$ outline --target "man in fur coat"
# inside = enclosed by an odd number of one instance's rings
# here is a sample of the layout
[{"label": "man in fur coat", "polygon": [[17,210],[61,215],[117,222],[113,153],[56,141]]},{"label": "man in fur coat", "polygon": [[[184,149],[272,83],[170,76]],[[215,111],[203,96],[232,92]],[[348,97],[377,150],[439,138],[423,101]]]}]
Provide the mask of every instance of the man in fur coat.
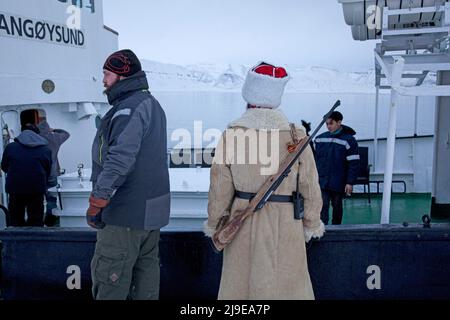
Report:
[{"label": "man in fur coat", "polygon": [[[305,243],[314,238],[320,238],[324,232],[324,226],[320,219],[322,204],[318,175],[312,150],[308,147],[290,173],[275,193],[277,197],[271,197],[263,209],[247,218],[233,241],[224,249],[222,275],[218,299],[228,300],[263,299],[314,299],[314,294],[308,270]],[[231,123],[219,141],[211,171],[208,210],[208,219],[205,223],[205,234],[212,236],[220,219],[227,215],[233,216],[237,210],[244,210],[252,197],[269,177],[277,172],[281,163],[289,152],[287,146],[293,142],[293,137],[288,119],[278,108],[286,85],[290,77],[284,68],[276,67],[266,63],[261,63],[249,71],[242,91],[243,97],[248,104],[246,112],[237,120]],[[297,177],[299,173],[298,189],[304,199],[304,220],[295,220],[292,200],[287,200],[297,188]],[[297,138],[303,138],[307,134],[300,125],[295,131]]]}]

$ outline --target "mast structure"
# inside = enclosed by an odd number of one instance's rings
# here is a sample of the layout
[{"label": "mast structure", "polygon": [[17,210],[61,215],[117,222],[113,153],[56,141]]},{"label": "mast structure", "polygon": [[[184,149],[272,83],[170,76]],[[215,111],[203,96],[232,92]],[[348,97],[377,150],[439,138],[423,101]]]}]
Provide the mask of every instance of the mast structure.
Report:
[{"label": "mast structure", "polygon": [[[397,125],[397,110],[401,96],[411,96],[416,97],[415,112],[417,118],[418,96],[450,97],[450,81],[448,81],[450,70],[450,52],[449,48],[450,18],[450,0],[403,1],[397,0],[338,0],[343,6],[344,17],[347,24],[351,25],[353,38],[360,41],[373,40],[379,40],[374,51],[375,59],[375,84],[376,88],[374,146],[374,163],[377,168],[378,146],[378,122],[379,94],[381,89],[390,90],[389,120],[385,166],[381,224],[390,224],[390,211]],[[450,179],[440,176],[443,170],[439,170],[437,158],[441,158],[438,137],[441,130],[438,117],[436,117],[435,156],[433,196],[438,192],[436,185],[442,185],[446,183],[435,183],[440,179]],[[444,103],[448,103],[448,99],[437,98],[437,114],[442,108]],[[430,74],[436,74],[438,81],[431,85],[425,81]],[[450,173],[444,170],[446,174]]]}]

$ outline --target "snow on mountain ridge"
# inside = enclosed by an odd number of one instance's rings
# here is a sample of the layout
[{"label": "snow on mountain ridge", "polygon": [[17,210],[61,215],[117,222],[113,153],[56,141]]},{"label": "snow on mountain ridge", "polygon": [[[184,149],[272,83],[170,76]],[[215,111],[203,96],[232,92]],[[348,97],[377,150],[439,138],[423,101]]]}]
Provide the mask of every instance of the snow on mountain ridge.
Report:
[{"label": "snow on mountain ridge", "polygon": [[[152,91],[214,91],[239,92],[245,80],[247,70],[251,67],[243,65],[223,65],[203,64],[182,66],[180,65],[160,63],[154,61],[142,60],[143,70],[147,73]],[[304,67],[298,68],[286,66],[286,67],[292,78],[286,88],[286,92],[323,93],[321,92],[336,93],[374,93],[374,70],[370,70],[366,72],[344,72],[329,68],[317,66]]]}]

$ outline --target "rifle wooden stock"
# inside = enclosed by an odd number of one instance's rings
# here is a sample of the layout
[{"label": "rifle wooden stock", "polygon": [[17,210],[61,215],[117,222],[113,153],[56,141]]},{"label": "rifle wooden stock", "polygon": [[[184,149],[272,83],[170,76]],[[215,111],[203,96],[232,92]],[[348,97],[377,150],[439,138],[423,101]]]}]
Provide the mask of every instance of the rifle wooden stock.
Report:
[{"label": "rifle wooden stock", "polygon": [[306,137],[301,139],[294,152],[288,154],[281,164],[277,173],[269,178],[260,189],[254,198],[249,203],[245,210],[234,212],[233,216],[228,219],[228,221],[220,221],[212,238],[214,246],[217,251],[222,251],[234,238],[246,219],[247,218],[257,211],[257,207],[260,202],[271,189],[275,181],[281,177],[284,173],[299,156],[304,146],[309,141]]}]

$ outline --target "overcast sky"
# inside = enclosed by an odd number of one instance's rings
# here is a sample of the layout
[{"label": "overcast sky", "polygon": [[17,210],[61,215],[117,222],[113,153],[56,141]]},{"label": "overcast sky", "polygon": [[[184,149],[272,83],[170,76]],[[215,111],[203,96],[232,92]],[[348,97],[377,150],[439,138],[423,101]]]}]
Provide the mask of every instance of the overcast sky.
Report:
[{"label": "overcast sky", "polygon": [[375,45],[373,41],[360,42],[352,39],[350,27],[345,24],[341,6],[337,0],[260,0],[139,0],[117,1],[106,0],[104,4],[104,16],[105,24],[119,32],[119,48],[129,48],[135,51],[140,58],[182,65],[200,63],[233,63],[251,65],[261,60],[267,61],[275,64],[297,66],[322,66],[345,70],[366,70],[373,67],[373,50]]}]

